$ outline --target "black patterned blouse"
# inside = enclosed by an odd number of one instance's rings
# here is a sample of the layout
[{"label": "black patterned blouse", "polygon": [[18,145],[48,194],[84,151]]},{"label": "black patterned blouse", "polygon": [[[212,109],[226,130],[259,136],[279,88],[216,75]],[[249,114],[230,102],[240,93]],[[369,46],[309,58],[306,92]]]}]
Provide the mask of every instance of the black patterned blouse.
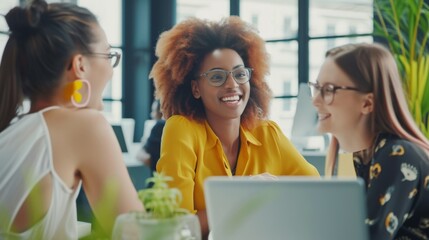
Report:
[{"label": "black patterned blouse", "polygon": [[427,154],[419,147],[413,143],[393,135],[381,134],[376,141],[376,146],[374,154],[370,164],[365,165],[360,163],[359,159],[354,158],[355,169],[358,176],[364,179],[367,189],[367,197],[368,217],[365,222],[369,226],[371,239],[376,240],[392,239],[399,240],[429,239],[429,159]]}]

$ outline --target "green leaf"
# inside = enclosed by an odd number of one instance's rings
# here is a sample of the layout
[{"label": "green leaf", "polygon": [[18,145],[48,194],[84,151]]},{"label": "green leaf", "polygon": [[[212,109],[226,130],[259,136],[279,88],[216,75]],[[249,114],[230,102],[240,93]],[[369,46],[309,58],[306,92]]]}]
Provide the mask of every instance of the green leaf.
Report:
[{"label": "green leaf", "polygon": [[174,188],[169,188],[167,182],[173,179],[169,176],[165,176],[161,174],[154,172],[154,176],[146,180],[146,183],[153,183],[152,188],[143,189],[138,192],[139,199],[141,200],[145,208],[148,213],[147,217],[152,218],[159,219],[172,218],[178,215],[183,215],[183,213],[188,211],[179,207],[182,197],[181,193],[178,189]]},{"label": "green leaf", "polygon": [[427,44],[429,37],[429,5],[422,0],[410,0],[406,1],[400,0],[374,0],[374,8],[378,21],[375,21],[374,28],[374,35],[385,38],[396,60],[401,77],[405,95],[407,99],[411,114],[422,132],[429,138],[429,125],[428,121],[429,113],[429,51]]}]

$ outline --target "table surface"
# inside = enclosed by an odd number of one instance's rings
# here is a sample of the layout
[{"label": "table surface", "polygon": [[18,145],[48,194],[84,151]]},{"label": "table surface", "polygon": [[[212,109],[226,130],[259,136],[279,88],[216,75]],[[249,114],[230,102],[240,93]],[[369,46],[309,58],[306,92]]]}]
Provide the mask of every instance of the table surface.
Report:
[{"label": "table surface", "polygon": [[136,159],[136,156],[138,152],[141,148],[142,147],[141,143],[133,143],[133,144],[126,146],[128,147],[128,151],[127,153],[123,153],[123,158],[127,167],[134,167],[143,166],[143,163]]}]

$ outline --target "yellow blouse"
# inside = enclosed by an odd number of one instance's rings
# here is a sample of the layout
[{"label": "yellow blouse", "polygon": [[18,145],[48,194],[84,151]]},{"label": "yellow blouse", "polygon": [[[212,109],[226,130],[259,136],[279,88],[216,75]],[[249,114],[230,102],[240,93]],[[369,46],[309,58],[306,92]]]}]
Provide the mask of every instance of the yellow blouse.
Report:
[{"label": "yellow blouse", "polygon": [[[167,120],[163,132],[160,159],[157,165],[157,172],[173,177],[173,181],[169,182],[169,187],[175,187],[181,190],[183,197],[181,206],[193,212],[206,209],[204,197],[204,180],[210,176],[232,175],[230,165],[223,151],[220,141],[207,122],[197,122],[176,114]],[[241,126],[240,131],[241,145],[236,168],[236,176],[248,176],[267,172],[274,175],[304,175],[319,176],[316,168],[307,162],[282,132],[275,122],[267,120],[262,122],[259,126],[250,131]]]}]

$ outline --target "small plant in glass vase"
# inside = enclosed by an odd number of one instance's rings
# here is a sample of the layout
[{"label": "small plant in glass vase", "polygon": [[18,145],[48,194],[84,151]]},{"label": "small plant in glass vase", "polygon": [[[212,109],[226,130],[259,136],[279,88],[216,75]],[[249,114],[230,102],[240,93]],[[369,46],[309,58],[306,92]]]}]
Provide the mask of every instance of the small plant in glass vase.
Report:
[{"label": "small plant in glass vase", "polygon": [[142,189],[138,193],[139,197],[145,207],[146,212],[132,212],[120,215],[116,220],[113,232],[113,239],[165,240],[201,240],[201,232],[198,218],[187,210],[179,207],[182,198],[181,193],[178,189],[169,187],[167,182],[172,180],[172,178],[155,172],[153,177],[147,179],[146,184],[153,184],[151,188]]}]

